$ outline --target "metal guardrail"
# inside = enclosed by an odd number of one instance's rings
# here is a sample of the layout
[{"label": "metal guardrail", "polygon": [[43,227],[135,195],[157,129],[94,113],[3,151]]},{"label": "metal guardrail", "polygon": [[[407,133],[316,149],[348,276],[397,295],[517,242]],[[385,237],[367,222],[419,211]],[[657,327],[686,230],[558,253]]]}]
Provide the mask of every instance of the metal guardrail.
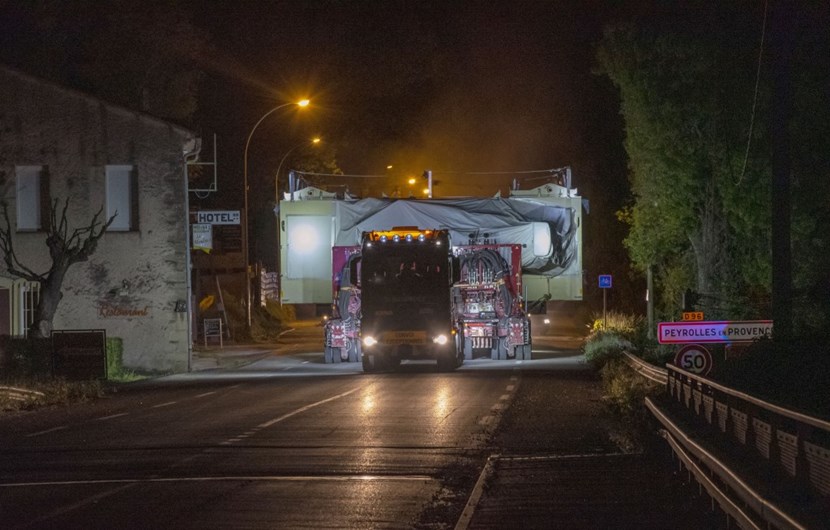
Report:
[{"label": "metal guardrail", "polygon": [[732,441],[753,450],[770,464],[771,469],[790,477],[815,495],[830,501],[830,421],[795,411],[770,403],[671,365],[667,365],[668,383],[668,394],[687,409],[700,423]]},{"label": "metal guardrail", "polygon": [[[799,523],[779,507],[752,488],[724,463],[696,442],[667,416],[648,396],[645,401],[647,407],[664,427],[663,436],[686,467],[724,511],[730,517],[742,528],[757,529],[761,528],[748,513],[732,500],[728,491],[732,492],[770,527],[804,530],[807,528]],[[719,482],[728,487],[723,489],[710,477],[710,473],[718,478]],[[698,462],[702,463],[706,469],[702,469]]]},{"label": "metal guardrail", "polygon": [[667,385],[667,370],[653,365],[644,361],[628,352],[623,352],[625,357],[624,358],[628,365],[638,373],[653,382],[663,385]]},{"label": "metal guardrail", "polygon": [[[669,396],[690,412],[694,420],[730,443],[751,448],[768,462],[772,471],[789,477],[826,505],[830,507],[830,421],[785,408],[715,382],[669,364],[663,369],[649,364],[625,351],[625,360],[632,369],[652,382],[665,384]],[[758,527],[744,510],[752,510],[768,527],[785,528],[805,528],[798,521],[751,488],[726,464],[717,459],[668,418],[651,399],[646,398],[646,405],[665,428],[663,435],[678,457],[724,511],[743,528]],[[736,504],[725,490],[732,492],[732,497],[740,499],[743,509]],[[717,477],[720,487],[713,479]]]}]

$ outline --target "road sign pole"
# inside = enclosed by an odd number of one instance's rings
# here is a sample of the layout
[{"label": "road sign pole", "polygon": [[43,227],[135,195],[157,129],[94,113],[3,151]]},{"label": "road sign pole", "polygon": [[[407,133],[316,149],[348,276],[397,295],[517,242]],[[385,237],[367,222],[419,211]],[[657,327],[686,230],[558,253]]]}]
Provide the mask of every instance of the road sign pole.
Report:
[{"label": "road sign pole", "polygon": [[606,305],[607,293],[607,289],[603,289],[603,331],[607,331],[607,320]]}]

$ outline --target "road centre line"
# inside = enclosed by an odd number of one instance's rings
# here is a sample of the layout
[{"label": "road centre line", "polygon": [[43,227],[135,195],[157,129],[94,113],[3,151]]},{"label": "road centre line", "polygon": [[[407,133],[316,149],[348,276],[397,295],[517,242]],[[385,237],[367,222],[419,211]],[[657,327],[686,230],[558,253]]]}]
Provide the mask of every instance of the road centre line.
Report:
[{"label": "road centre line", "polygon": [[218,476],[196,477],[165,477],[125,479],[104,479],[65,481],[24,482],[20,483],[0,483],[0,488],[35,487],[74,486],[80,486],[102,484],[169,483],[188,482],[254,481],[271,482],[295,482],[336,481],[340,482],[355,481],[433,481],[437,478],[427,475],[331,475],[327,476],[315,475],[293,475],[291,476]]},{"label": "road centre line", "polygon": [[129,415],[129,413],[127,412],[121,412],[123,413],[118,413],[107,416],[96,418],[96,421],[103,421],[120,417]]},{"label": "road centre line", "polygon": [[170,401],[172,402],[168,402],[156,405],[151,407],[152,408],[159,408],[169,406],[177,403],[177,401]]},{"label": "road centre line", "polygon": [[45,430],[25,435],[27,436],[25,437],[33,437],[61,430],[68,428],[68,426],[64,425],[65,426],[60,426]]},{"label": "road centre line", "polygon": [[504,401],[509,399],[510,397],[510,395],[508,394],[504,394],[499,397],[500,401]]},{"label": "road centre line", "polygon": [[212,392],[208,392],[200,394],[195,396],[195,398],[199,398],[204,397],[215,394],[217,392],[215,391],[210,391]]},{"label": "road centre line", "polygon": [[323,400],[301,407],[295,410],[261,424],[256,427],[259,429],[266,428],[271,426],[286,419],[315,407],[341,398],[349,395],[359,390],[359,388],[355,388],[348,391]]},{"label": "road centre line", "polygon": [[514,390],[515,386],[514,384],[509,384],[511,385],[507,385],[506,390],[506,391],[510,392]]}]

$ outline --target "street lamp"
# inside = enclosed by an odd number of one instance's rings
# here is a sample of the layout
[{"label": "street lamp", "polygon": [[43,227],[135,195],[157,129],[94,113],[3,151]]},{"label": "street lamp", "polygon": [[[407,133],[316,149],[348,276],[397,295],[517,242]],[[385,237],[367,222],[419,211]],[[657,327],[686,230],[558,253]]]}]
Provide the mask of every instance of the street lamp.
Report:
[{"label": "street lamp", "polygon": [[248,201],[248,149],[254,132],[264,119],[273,113],[283,108],[295,105],[302,108],[309,105],[309,99],[304,99],[299,101],[281,104],[273,108],[267,112],[258,120],[249,133],[245,146],[243,163],[244,205],[245,219],[243,236],[244,234],[245,253],[244,251],[245,263],[246,301],[247,307],[247,326],[250,331],[252,321],[251,298],[250,262],[249,249],[249,230],[248,226],[249,222]]},{"label": "street lamp", "polygon": [[275,176],[275,204],[279,204],[280,197],[279,196],[279,179],[281,168],[283,164],[291,153],[298,148],[304,146],[309,145],[315,145],[319,144],[322,140],[318,137],[314,137],[310,142],[303,142],[294,146],[287,151],[284,156],[281,160],[278,166]]}]

